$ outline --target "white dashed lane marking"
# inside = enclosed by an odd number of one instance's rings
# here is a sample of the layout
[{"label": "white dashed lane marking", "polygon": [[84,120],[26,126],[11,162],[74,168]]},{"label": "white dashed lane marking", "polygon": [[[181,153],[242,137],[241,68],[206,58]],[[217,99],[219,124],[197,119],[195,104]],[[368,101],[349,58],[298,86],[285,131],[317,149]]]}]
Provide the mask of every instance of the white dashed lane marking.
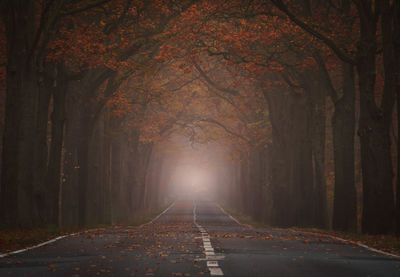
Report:
[{"label": "white dashed lane marking", "polygon": [[212,267],[219,267],[218,262],[216,261],[207,261],[207,265],[209,268]]},{"label": "white dashed lane marking", "polygon": [[[204,227],[197,223],[196,209],[196,205],[197,204],[193,203],[194,206],[193,211],[193,219],[194,223],[201,233],[204,248],[204,252],[206,256],[207,266],[210,272],[211,277],[212,276],[220,276],[224,275],[222,270],[219,266],[218,262],[216,261],[217,257],[212,246],[209,235],[208,234]],[[220,257],[217,258],[220,259]]]},{"label": "white dashed lane marking", "polygon": [[209,267],[211,277],[212,276],[220,276],[224,275],[221,269],[222,268],[216,267]]}]

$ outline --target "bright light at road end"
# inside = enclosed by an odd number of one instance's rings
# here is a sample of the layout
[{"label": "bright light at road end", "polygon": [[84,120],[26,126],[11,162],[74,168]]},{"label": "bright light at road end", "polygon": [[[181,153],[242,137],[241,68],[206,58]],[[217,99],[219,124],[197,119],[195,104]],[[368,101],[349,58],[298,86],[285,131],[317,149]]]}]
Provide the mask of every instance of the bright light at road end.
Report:
[{"label": "bright light at road end", "polygon": [[192,198],[205,197],[209,198],[214,192],[215,179],[212,173],[208,170],[206,168],[196,167],[192,165],[182,165],[178,166],[172,174],[170,182],[170,193],[172,197],[184,198],[188,197]]}]

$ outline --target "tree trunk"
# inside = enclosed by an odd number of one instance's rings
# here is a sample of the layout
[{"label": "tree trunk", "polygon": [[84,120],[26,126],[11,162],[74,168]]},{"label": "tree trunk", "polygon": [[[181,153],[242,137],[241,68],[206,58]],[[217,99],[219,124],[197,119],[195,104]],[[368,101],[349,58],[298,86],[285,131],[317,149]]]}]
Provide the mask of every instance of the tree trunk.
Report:
[{"label": "tree trunk", "polygon": [[143,210],[147,208],[148,206],[147,200],[148,188],[147,184],[148,170],[151,156],[153,149],[153,145],[151,144],[142,144],[143,145],[139,146],[140,149],[138,159],[139,159],[138,164],[139,165],[137,173],[138,180],[139,190],[138,198],[139,210]]},{"label": "tree trunk", "polygon": [[[400,236],[400,29],[394,29],[394,34],[393,39],[395,50],[394,48],[395,53],[397,66],[396,67],[396,81],[397,87],[396,85],[397,105],[397,171],[396,194],[396,234]],[[399,26],[400,22],[400,1],[395,2],[394,17],[393,26]]]},{"label": "tree trunk", "polygon": [[354,68],[350,65],[344,63],[343,80],[343,96],[335,103],[335,111],[332,118],[333,138],[335,178],[333,214],[333,220],[332,225],[334,230],[349,231],[357,231],[357,201],[355,185],[354,150],[355,120],[355,98],[354,75]]},{"label": "tree trunk", "polygon": [[[121,154],[121,141],[119,135],[113,134],[111,141],[111,186],[112,218],[112,222],[113,224],[121,221],[121,208],[122,202],[121,204],[122,199],[121,190],[121,171],[122,167]],[[115,118],[114,120],[113,120],[115,125]],[[114,131],[115,126],[113,126]]]},{"label": "tree trunk", "polygon": [[51,117],[51,141],[49,159],[48,167],[46,177],[46,187],[48,198],[46,207],[48,211],[48,222],[52,224],[57,224],[59,220],[58,218],[59,212],[59,197],[61,189],[61,185],[60,181],[61,173],[62,153],[64,136],[65,112],[66,99],[67,85],[65,81],[60,80],[53,92],[53,111]]},{"label": "tree trunk", "polygon": [[253,218],[261,222],[263,213],[263,183],[264,165],[263,161],[264,157],[264,145],[260,145],[262,146],[258,146],[253,155],[255,155],[254,160],[253,159],[254,164],[252,167],[254,170],[254,175],[253,177],[254,183],[250,184],[254,188],[252,194],[253,192]]},{"label": "tree trunk", "polygon": [[[396,233],[399,237],[400,233],[400,86],[398,83],[397,88],[397,171],[396,192]],[[400,50],[399,53],[400,55]],[[400,63],[400,58],[399,61]]]},{"label": "tree trunk", "polygon": [[78,153],[78,166],[79,170],[78,175],[78,223],[80,227],[85,226],[87,222],[87,218],[88,210],[87,212],[88,192],[89,170],[89,147],[94,123],[90,121],[90,117],[86,112],[82,111],[81,126],[80,134],[79,138]]},{"label": "tree trunk", "polygon": [[138,152],[137,153],[139,135],[137,130],[133,129],[128,139],[128,144],[129,154],[127,158],[127,169],[128,171],[126,176],[127,190],[126,199],[128,205],[128,209],[127,213],[128,217],[128,221],[131,218],[137,207],[137,201],[136,196],[137,190],[137,185],[135,181],[136,175],[137,173],[135,169],[135,160],[137,160]]},{"label": "tree trunk", "polygon": [[53,195],[48,193],[49,192],[45,185],[45,181],[48,161],[48,117],[51,92],[52,80],[46,80],[45,84],[41,86],[38,94],[36,112],[37,115],[33,140],[34,151],[33,152],[32,178],[34,209],[35,217],[41,220],[37,224],[39,225],[48,224],[52,223],[49,217],[50,207],[46,204]]},{"label": "tree trunk", "polygon": [[[271,224],[278,226],[289,226],[291,219],[289,218],[292,213],[294,203],[290,202],[289,193],[290,188],[289,185],[289,175],[287,171],[288,167],[288,162],[286,158],[286,147],[288,143],[284,134],[286,130],[282,129],[286,127],[285,120],[288,116],[288,112],[282,113],[283,110],[287,111],[287,106],[283,103],[288,103],[287,98],[282,95],[275,95],[265,92],[264,94],[267,101],[270,114],[270,119],[272,127],[271,166],[271,189],[272,199]],[[291,205],[282,208],[282,203],[292,203]]]},{"label": "tree trunk", "polygon": [[320,77],[312,72],[308,71],[301,75],[302,86],[306,87],[306,107],[308,119],[305,120],[308,122],[305,126],[309,126],[309,130],[306,135],[311,142],[312,152],[312,165],[313,170],[312,174],[314,187],[313,188],[313,199],[311,208],[313,214],[311,224],[316,227],[323,228],[327,227],[327,201],[325,175],[325,159],[326,115],[326,96],[325,89],[322,88],[322,82],[316,77]]},{"label": "tree trunk", "polygon": [[248,215],[251,214],[251,207],[250,209],[251,204],[249,200],[249,167],[250,169],[249,162],[249,158],[247,154],[248,153],[242,153],[241,155],[241,159],[240,168],[241,166],[240,173],[241,171],[240,180],[240,196],[242,204],[242,212]]},{"label": "tree trunk", "polygon": [[[314,209],[314,186],[312,151],[311,124],[310,126],[311,118],[311,108],[307,103],[305,107],[301,105],[295,104],[297,109],[299,109],[294,116],[294,123],[301,129],[294,132],[291,136],[299,136],[298,141],[293,144],[294,148],[291,150],[295,153],[292,165],[294,170],[294,174],[292,180],[295,193],[292,196],[293,201],[298,200],[296,201],[300,204],[296,210],[294,221],[296,226],[315,226]],[[300,119],[299,122],[295,120]]]},{"label": "tree trunk", "polygon": [[35,217],[33,195],[33,174],[32,169],[34,152],[32,139],[35,135],[36,113],[36,101],[38,94],[38,79],[34,60],[28,56],[33,35],[35,2],[16,0],[7,2],[4,7],[7,42],[7,80],[5,126],[3,142],[1,195],[0,217],[2,224],[8,227],[30,227],[36,224],[39,220]]},{"label": "tree trunk", "polygon": [[384,115],[389,111],[379,109],[375,101],[376,58],[377,45],[376,38],[376,24],[365,20],[361,20],[361,29],[360,54],[357,66],[359,78],[360,102],[360,117],[358,134],[360,138],[361,152],[361,162],[363,182],[363,201],[362,228],[363,232],[372,234],[387,233],[393,231],[394,207],[393,181],[393,176],[391,154],[390,131],[391,118]]},{"label": "tree trunk", "polygon": [[283,227],[294,226],[309,226],[314,225],[313,208],[313,198],[314,194],[313,187],[312,146],[310,127],[309,123],[310,117],[310,107],[307,106],[304,96],[298,95],[291,93],[287,95],[283,94],[271,94],[265,93],[270,113],[270,118],[272,126],[273,143],[272,147],[271,184],[273,207],[271,218],[272,224]]}]

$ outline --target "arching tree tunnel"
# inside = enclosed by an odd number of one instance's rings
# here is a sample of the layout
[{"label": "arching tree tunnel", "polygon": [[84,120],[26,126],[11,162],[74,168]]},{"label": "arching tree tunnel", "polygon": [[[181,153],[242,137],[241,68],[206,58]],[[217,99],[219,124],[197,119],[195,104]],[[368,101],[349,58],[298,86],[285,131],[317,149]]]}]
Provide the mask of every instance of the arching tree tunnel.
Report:
[{"label": "arching tree tunnel", "polygon": [[313,1],[189,1],[185,0],[135,1],[29,1],[15,0],[0,2],[3,20],[0,24],[0,70],[3,147],[2,152],[0,226],[6,229],[42,227],[51,225],[67,228],[130,222],[134,216],[182,198],[208,198],[248,215],[258,221],[281,227],[301,226],[377,234],[398,232],[400,224],[400,190],[398,174],[398,130],[399,56],[399,5],[398,1]]}]

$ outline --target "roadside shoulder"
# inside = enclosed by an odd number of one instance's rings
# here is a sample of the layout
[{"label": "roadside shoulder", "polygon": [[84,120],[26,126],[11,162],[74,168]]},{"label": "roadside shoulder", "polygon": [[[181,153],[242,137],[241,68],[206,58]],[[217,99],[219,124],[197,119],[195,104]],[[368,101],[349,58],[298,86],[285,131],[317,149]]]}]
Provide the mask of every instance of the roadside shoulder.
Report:
[{"label": "roadside shoulder", "polygon": [[299,227],[283,228],[272,227],[264,223],[255,221],[251,217],[225,207],[218,205],[221,209],[226,214],[239,224],[251,228],[258,228],[274,230],[281,230],[317,236],[321,236],[345,243],[356,245],[373,252],[388,256],[393,258],[400,259],[400,237],[396,237],[395,235],[372,235],[355,233],[339,232],[328,230],[313,228],[301,228]]}]

